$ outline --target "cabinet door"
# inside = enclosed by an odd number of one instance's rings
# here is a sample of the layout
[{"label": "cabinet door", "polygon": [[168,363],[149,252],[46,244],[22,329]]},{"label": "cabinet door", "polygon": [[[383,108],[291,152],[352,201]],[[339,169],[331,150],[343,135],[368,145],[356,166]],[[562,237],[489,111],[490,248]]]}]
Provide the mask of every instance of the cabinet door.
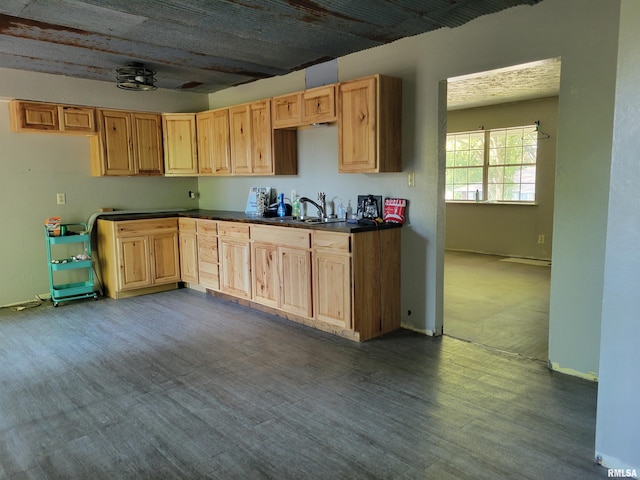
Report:
[{"label": "cabinet door", "polygon": [[199,173],[205,175],[223,175],[232,173],[231,164],[231,154],[229,109],[222,109],[198,113],[196,116],[197,128],[198,156],[198,163]]},{"label": "cabinet door", "polygon": [[60,131],[75,133],[93,133],[96,131],[95,118],[95,109],[90,107],[58,106],[58,112],[60,127]]},{"label": "cabinet door", "polygon": [[174,232],[175,233],[157,234],[151,235],[152,249],[151,261],[152,271],[152,283],[158,284],[178,282],[180,278],[179,247],[178,234]]},{"label": "cabinet door", "polygon": [[136,174],[136,165],[134,160],[132,148],[131,125],[131,117],[130,112],[103,110],[99,110],[98,114],[99,118],[99,126],[102,143],[102,170],[104,175],[123,175],[127,176]]},{"label": "cabinet door", "polygon": [[164,153],[165,175],[193,175],[197,174],[197,155],[196,132],[195,114],[163,114],[162,118],[164,134]]},{"label": "cabinet door", "polygon": [[252,173],[257,174],[273,174],[272,143],[271,112],[270,101],[254,102],[250,107],[251,115],[251,138],[252,160]]},{"label": "cabinet door", "polygon": [[311,254],[309,250],[305,250],[286,247],[279,247],[278,251],[281,281],[280,286],[280,307],[284,310],[296,314],[310,318],[312,316],[311,269]]},{"label": "cabinet door", "polygon": [[329,122],[336,122],[335,85],[330,85],[306,90],[303,94],[302,106],[303,116],[302,120],[306,124]]},{"label": "cabinet door", "polygon": [[231,144],[232,166],[234,174],[248,174],[252,173],[251,154],[252,150],[251,145],[251,115],[249,105],[240,105],[229,109],[231,133],[230,134]]},{"label": "cabinet door", "polygon": [[220,262],[220,288],[222,292],[238,297],[251,299],[251,264],[250,245],[249,241],[243,240],[234,240],[226,238],[219,238]]},{"label": "cabinet door", "polygon": [[340,84],[340,111],[339,134],[339,172],[375,172],[377,168],[376,105],[376,77],[372,77]]},{"label": "cabinet door", "polygon": [[252,273],[253,300],[259,303],[276,308],[279,306],[279,288],[280,284],[278,276],[278,249],[276,245],[265,243],[254,242],[252,246],[252,260],[253,264]]},{"label": "cabinet door", "polygon": [[150,250],[148,236],[139,236],[137,237],[128,237],[118,239],[118,258],[120,262],[119,269],[119,286],[118,290],[127,290],[151,285],[152,281],[152,277],[149,260]]},{"label": "cabinet door", "polygon": [[290,94],[272,98],[272,119],[274,128],[296,127],[302,124],[302,113],[301,92]]},{"label": "cabinet door", "polygon": [[315,318],[322,321],[344,328],[352,329],[351,320],[351,261],[350,257],[319,251],[314,251],[314,276],[313,289]]},{"label": "cabinet door", "polygon": [[180,240],[180,246],[179,250],[180,254],[180,259],[181,281],[197,284],[199,280],[198,277],[198,251],[197,238],[195,233],[181,231],[179,236]]},{"label": "cabinet door", "polygon": [[53,104],[24,102],[19,100],[12,100],[10,104],[11,112],[11,126],[13,131],[59,131],[59,123],[57,105]]},{"label": "cabinet door", "polygon": [[156,114],[136,113],[132,113],[132,130],[134,159],[136,163],[138,175],[162,175],[164,171],[163,157],[161,116]]}]

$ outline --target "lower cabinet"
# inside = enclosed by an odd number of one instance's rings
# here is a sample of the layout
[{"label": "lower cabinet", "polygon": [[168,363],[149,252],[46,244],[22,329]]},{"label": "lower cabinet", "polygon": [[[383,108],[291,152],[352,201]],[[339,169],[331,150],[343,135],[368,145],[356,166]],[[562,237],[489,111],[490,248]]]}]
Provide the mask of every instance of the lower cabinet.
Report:
[{"label": "lower cabinet", "polygon": [[223,221],[218,223],[218,244],[220,260],[220,291],[227,294],[241,298],[252,299],[251,276],[251,246],[249,238],[249,225],[244,223],[226,222]]},{"label": "lower cabinet", "polygon": [[197,219],[197,226],[198,269],[199,284],[204,287],[216,291],[220,289],[217,226],[218,222],[204,219]]},{"label": "lower cabinet", "polygon": [[179,218],[179,237],[180,243],[179,247],[180,255],[180,259],[181,281],[190,283],[198,284],[199,280],[198,269],[198,253],[197,234],[196,219],[190,218]]},{"label": "lower cabinet", "polygon": [[166,219],[134,220],[115,221],[99,219],[97,223],[98,227],[97,240],[98,263],[102,276],[103,286],[107,295],[113,298],[176,288],[181,277],[179,256],[178,219]]},{"label": "lower cabinet", "polygon": [[314,251],[314,286],[313,293],[316,319],[346,329],[351,329],[351,257],[347,254],[343,255],[324,251]]},{"label": "lower cabinet", "polygon": [[308,318],[313,316],[311,286],[311,255],[310,242],[311,232],[305,229],[252,225],[251,229],[252,249],[252,273],[253,301],[268,306]]}]

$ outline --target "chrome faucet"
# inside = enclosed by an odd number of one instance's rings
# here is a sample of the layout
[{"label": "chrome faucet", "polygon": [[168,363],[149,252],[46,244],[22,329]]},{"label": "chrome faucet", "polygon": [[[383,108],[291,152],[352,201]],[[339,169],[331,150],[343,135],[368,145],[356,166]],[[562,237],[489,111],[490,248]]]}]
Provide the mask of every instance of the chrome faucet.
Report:
[{"label": "chrome faucet", "polygon": [[307,197],[302,197],[298,200],[302,203],[310,203],[317,208],[319,218],[324,219],[326,218],[326,196],[322,191],[318,195],[318,199],[321,203],[321,205]]}]

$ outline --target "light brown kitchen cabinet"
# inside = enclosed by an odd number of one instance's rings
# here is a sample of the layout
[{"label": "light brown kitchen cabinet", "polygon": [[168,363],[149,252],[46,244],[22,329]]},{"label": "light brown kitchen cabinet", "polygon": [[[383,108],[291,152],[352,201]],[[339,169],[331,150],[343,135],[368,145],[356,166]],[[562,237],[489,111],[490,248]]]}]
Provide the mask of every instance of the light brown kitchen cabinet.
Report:
[{"label": "light brown kitchen cabinet", "polygon": [[231,156],[231,146],[230,129],[229,108],[212,110],[196,114],[198,171],[199,175],[228,175],[232,173]]},{"label": "light brown kitchen cabinet", "polygon": [[253,298],[255,302],[275,308],[280,308],[280,297],[279,299],[280,285],[278,263],[278,247],[276,244],[254,241],[252,244],[252,251],[251,258],[253,263],[252,268],[252,276]]},{"label": "light brown kitchen cabinet", "polygon": [[99,219],[97,223],[97,240],[98,264],[102,275],[103,285],[106,294],[113,298],[149,293],[175,288],[180,280],[178,225],[177,219],[152,219],[115,221]]},{"label": "light brown kitchen cabinet", "polygon": [[31,102],[19,100],[11,100],[10,106],[11,131],[18,132],[59,133],[68,134],[85,134],[90,135],[96,133],[95,114],[95,108],[82,106],[64,105],[41,102]]},{"label": "light brown kitchen cabinet", "polygon": [[338,126],[339,166],[338,171],[342,173],[365,173],[398,172],[402,171],[401,150],[401,110],[402,96],[400,79],[378,75],[374,75],[366,78],[339,83],[339,117]]},{"label": "light brown kitchen cabinet", "polygon": [[199,284],[205,288],[217,291],[220,290],[219,267],[218,240],[217,222],[212,220],[202,219],[197,219],[198,266]]},{"label": "light brown kitchen cabinet", "polygon": [[196,114],[170,113],[162,114],[164,147],[164,159],[165,175],[170,176],[184,176],[197,175],[198,171],[197,154],[196,129]]},{"label": "light brown kitchen cabinet", "polygon": [[308,318],[312,317],[311,261],[311,253],[309,249],[297,248],[280,246],[277,251],[278,256],[280,279],[280,308],[285,311],[303,316]]},{"label": "light brown kitchen cabinet", "polygon": [[248,224],[222,221],[218,223],[218,239],[220,270],[220,290],[225,293],[242,298],[251,299],[252,295],[251,283],[251,249]]},{"label": "light brown kitchen cabinet", "polygon": [[252,269],[253,298],[255,302],[308,318],[312,317],[310,231],[305,229],[284,229],[280,227],[252,225],[251,230],[253,268]]},{"label": "light brown kitchen cabinet", "polygon": [[99,109],[97,113],[98,135],[90,137],[91,157],[91,175],[96,176],[162,175],[163,171],[161,116],[154,113]]},{"label": "light brown kitchen cabinet", "polygon": [[313,291],[315,316],[317,320],[329,323],[338,327],[348,329],[352,329],[351,302],[352,285],[351,280],[351,235],[347,234],[330,232],[314,232],[313,271]]},{"label": "light brown kitchen cabinet", "polygon": [[238,105],[230,108],[231,146],[232,170],[234,175],[293,175],[297,173],[297,138],[295,130],[271,129],[271,100],[265,100],[242,105]]},{"label": "light brown kitchen cabinet", "polygon": [[355,332],[361,342],[398,329],[400,325],[400,228],[351,234],[335,232],[313,231],[313,280],[314,312],[316,320]]},{"label": "light brown kitchen cabinet", "polygon": [[337,121],[336,106],[336,85],[329,85],[305,90],[302,95],[302,122],[307,125],[317,123],[329,123]]},{"label": "light brown kitchen cabinet", "polygon": [[179,218],[179,234],[180,246],[179,244],[181,280],[189,283],[198,284],[199,280],[198,271],[198,253],[197,234],[196,219],[190,218]]},{"label": "light brown kitchen cabinet", "polygon": [[272,98],[272,116],[273,128],[294,128],[302,125],[302,92],[298,92],[280,96]]}]

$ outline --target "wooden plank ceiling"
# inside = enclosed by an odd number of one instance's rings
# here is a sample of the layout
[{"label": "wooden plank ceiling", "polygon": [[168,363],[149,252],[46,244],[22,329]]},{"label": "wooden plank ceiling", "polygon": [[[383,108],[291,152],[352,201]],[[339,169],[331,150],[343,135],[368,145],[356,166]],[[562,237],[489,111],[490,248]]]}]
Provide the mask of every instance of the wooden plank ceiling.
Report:
[{"label": "wooden plank ceiling", "polygon": [[115,82],[115,69],[138,61],[157,72],[157,87],[208,93],[229,87],[291,72],[354,52],[389,43],[401,38],[439,29],[459,26],[477,17],[522,4],[536,4],[540,0],[217,0],[3,0],[0,4],[0,67],[19,69]]}]

